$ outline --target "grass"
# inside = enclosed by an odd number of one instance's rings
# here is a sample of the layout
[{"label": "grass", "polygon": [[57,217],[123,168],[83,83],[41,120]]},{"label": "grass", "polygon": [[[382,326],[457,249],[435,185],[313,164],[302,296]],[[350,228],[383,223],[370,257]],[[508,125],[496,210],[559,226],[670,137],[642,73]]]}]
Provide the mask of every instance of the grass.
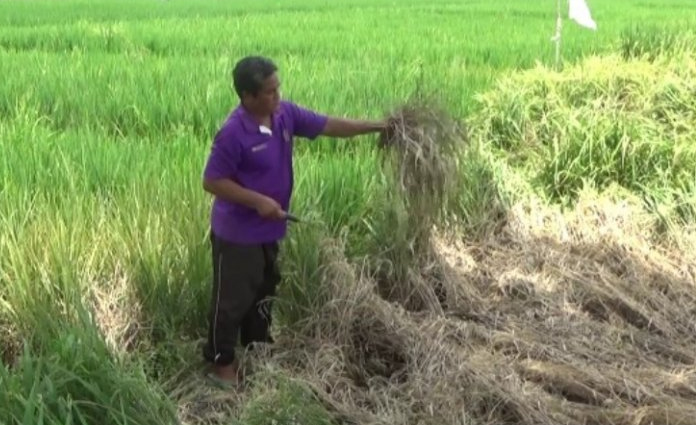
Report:
[{"label": "grass", "polygon": [[[213,132],[235,103],[230,84],[231,64],[244,54],[261,52],[274,58],[280,66],[285,97],[332,115],[381,118],[418,92],[435,93],[450,114],[466,123],[478,137],[457,158],[456,196],[446,198],[443,218],[471,241],[487,241],[509,223],[512,204],[538,195],[571,207],[585,190],[608,188],[616,183],[641,198],[654,216],[680,231],[695,218],[693,130],[693,56],[689,56],[693,6],[686,0],[589,2],[601,31],[594,33],[567,22],[563,31],[564,74],[542,68],[553,64],[554,7],[528,2],[387,1],[219,2],[130,0],[123,2],[7,0],[0,2],[0,238],[0,388],[0,418],[11,424],[58,423],[172,423],[176,415],[188,423],[213,423],[222,418],[200,413],[213,410],[248,423],[262,423],[271,416],[279,423],[325,424],[350,419],[352,406],[327,397],[307,363],[270,367],[254,391],[230,408],[230,400],[202,392],[197,377],[198,343],[204,334],[211,271],[207,238],[209,201],[199,182]],[[292,225],[281,262],[286,277],[277,306],[281,335],[298,335],[311,326],[318,308],[330,308],[342,292],[327,283],[333,261],[319,247],[332,240],[343,240],[340,252],[358,273],[380,271],[383,276],[411,279],[419,273],[409,246],[414,224],[402,196],[393,190],[393,176],[383,170],[375,136],[297,143],[295,212],[313,222]],[[369,393],[353,393],[365,408],[362,419],[378,418],[382,407],[397,421],[405,399],[381,399],[381,407],[369,406]],[[597,94],[610,104],[622,96],[627,86],[637,106],[602,115],[588,99]],[[353,352],[346,365],[368,365],[364,371],[345,370],[346,377],[382,370],[380,353],[364,358]],[[300,357],[314,353],[335,365],[335,346],[317,347],[308,341]],[[401,287],[420,291],[422,305],[431,305],[426,282],[413,282]],[[447,287],[462,301],[470,289]],[[595,53],[604,56],[575,67],[582,58]],[[678,54],[684,59],[669,66],[661,60]],[[479,389],[489,388],[485,380],[474,380]],[[389,315],[376,318],[388,329]],[[326,315],[326,326],[342,327]],[[467,412],[468,422],[478,423],[474,412]]]},{"label": "grass", "polygon": [[260,386],[261,390],[251,396],[239,418],[239,424],[260,425],[271,423],[290,424],[309,423],[319,425],[332,425],[336,423],[320,402],[307,387],[286,377],[273,375],[266,378],[269,379],[268,385]]}]

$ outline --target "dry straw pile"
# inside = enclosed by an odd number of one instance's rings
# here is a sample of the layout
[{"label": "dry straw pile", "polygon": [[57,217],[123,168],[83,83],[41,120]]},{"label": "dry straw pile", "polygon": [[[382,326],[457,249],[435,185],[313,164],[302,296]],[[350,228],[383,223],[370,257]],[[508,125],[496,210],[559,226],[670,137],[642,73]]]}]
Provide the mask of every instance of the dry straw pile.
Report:
[{"label": "dry straw pile", "polygon": [[334,296],[298,334],[281,338],[273,356],[262,357],[263,370],[288,370],[296,380],[308,385],[341,424],[691,424],[696,416],[696,290],[696,267],[679,262],[686,254],[675,250],[661,252],[649,246],[640,235],[643,228],[631,226],[644,218],[638,207],[589,199],[570,215],[538,208],[532,214],[521,209],[510,211],[510,220],[502,233],[482,244],[439,250],[447,297],[443,307],[408,310],[402,303],[380,296],[376,282],[347,261],[338,242],[328,239],[323,247],[322,281]]}]

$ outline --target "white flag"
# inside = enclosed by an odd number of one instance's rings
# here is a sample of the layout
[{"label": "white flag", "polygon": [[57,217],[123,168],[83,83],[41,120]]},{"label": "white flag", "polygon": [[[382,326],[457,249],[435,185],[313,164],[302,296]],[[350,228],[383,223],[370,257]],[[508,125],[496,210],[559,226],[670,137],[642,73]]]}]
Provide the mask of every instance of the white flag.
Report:
[{"label": "white flag", "polygon": [[586,0],[569,0],[569,18],[573,20],[582,26],[595,30],[597,29],[597,25],[591,16],[590,11],[585,1]]}]

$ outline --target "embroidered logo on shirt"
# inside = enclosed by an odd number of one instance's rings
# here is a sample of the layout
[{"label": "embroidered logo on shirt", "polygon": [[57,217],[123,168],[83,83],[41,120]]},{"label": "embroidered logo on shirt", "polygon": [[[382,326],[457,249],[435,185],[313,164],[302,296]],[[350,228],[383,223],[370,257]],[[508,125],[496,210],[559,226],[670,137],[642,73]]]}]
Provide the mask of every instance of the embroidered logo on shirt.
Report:
[{"label": "embroidered logo on shirt", "polygon": [[251,148],[252,152],[257,152],[261,150],[266,148],[268,144],[267,143],[264,143],[254,146]]}]

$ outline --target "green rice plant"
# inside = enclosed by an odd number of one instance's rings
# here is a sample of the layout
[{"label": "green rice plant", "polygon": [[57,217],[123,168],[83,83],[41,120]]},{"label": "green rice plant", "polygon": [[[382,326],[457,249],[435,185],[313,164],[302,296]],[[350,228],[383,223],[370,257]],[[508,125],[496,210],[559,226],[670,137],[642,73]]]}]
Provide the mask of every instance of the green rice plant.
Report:
[{"label": "green rice plant", "polygon": [[468,240],[481,240],[493,233],[505,222],[507,213],[512,204],[522,200],[526,194],[534,192],[525,177],[513,169],[504,161],[497,158],[478,142],[474,141],[470,147],[459,154],[456,177],[458,189],[448,201],[446,208],[447,227],[450,232],[461,235]]},{"label": "green rice plant", "polygon": [[74,326],[64,323],[59,336],[51,340],[43,355],[30,349],[24,350],[12,370],[0,363],[0,384],[4,390],[0,393],[0,415],[8,425],[51,424],[77,424],[86,425],[95,423],[112,424],[177,424],[175,408],[162,391],[148,381],[135,365],[118,361],[113,357],[87,320],[82,326]]},{"label": "green rice plant", "polygon": [[614,183],[644,195],[662,187],[677,188],[693,180],[696,154],[692,141],[696,136],[696,127],[693,122],[694,100],[694,63],[691,57],[662,58],[653,62],[637,59],[626,61],[616,56],[604,58],[593,58],[559,73],[541,67],[503,79],[495,89],[480,97],[483,107],[475,122],[479,139],[497,149],[501,158],[507,157],[515,167],[523,169],[534,184],[553,200],[564,202],[572,201],[587,182],[600,190]]},{"label": "green rice plant", "polygon": [[694,53],[694,47],[696,44],[696,33],[692,30],[693,26],[689,23],[666,25],[648,24],[643,22],[636,23],[624,29],[621,36],[619,47],[622,57],[626,59],[639,58],[644,58],[650,60],[654,60],[666,54],[673,54]]}]

